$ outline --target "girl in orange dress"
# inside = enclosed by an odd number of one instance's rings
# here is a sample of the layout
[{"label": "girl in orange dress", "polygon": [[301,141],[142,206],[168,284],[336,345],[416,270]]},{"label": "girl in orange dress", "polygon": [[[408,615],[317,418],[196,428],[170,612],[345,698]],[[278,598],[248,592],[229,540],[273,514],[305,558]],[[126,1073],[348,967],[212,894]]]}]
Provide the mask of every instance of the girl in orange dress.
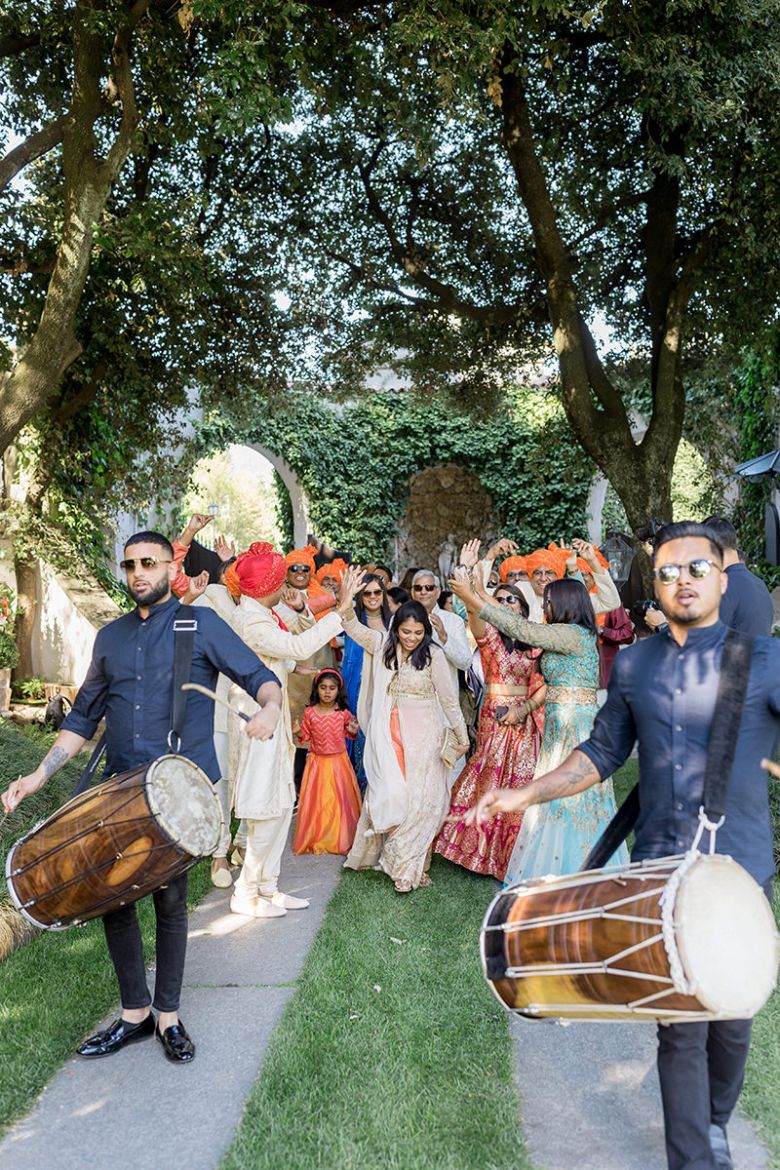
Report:
[{"label": "girl in orange dress", "polygon": [[301,786],[293,848],[293,854],[312,853],[347,854],[351,848],[361,809],[360,794],[355,774],[347,753],[346,738],[354,739],[358,732],[358,722],[348,709],[345,687],[340,672],[328,667],[315,676],[309,704],[305,709],[300,723],[292,727],[302,746],[308,746],[308,755]]}]

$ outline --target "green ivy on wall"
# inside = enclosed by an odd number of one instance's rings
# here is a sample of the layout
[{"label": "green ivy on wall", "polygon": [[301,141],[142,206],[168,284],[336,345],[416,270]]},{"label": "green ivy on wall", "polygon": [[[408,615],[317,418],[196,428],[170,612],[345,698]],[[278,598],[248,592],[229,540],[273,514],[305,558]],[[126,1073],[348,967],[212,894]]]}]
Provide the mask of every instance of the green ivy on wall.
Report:
[{"label": "green ivy on wall", "polygon": [[335,547],[348,548],[357,559],[389,556],[413,475],[424,468],[451,463],[474,475],[493,499],[494,511],[502,531],[528,549],[557,537],[585,533],[587,500],[594,468],[573,440],[556,397],[525,388],[509,392],[502,417],[477,421],[436,401],[425,403],[405,392],[382,392],[353,404],[341,405],[294,391],[281,408],[259,408],[253,418],[245,403],[238,417],[224,411],[206,418],[197,437],[204,454],[232,443],[255,443],[283,456],[298,477],[308,498],[311,522],[318,535]]}]

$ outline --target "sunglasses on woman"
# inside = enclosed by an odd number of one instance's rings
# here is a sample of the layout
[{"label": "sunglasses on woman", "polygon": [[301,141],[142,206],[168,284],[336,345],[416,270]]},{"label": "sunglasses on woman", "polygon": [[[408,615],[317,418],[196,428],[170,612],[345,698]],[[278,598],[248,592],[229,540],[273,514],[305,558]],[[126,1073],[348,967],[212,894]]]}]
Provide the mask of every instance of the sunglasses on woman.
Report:
[{"label": "sunglasses on woman", "polygon": [[712,570],[721,571],[721,567],[708,558],[698,558],[686,563],[669,563],[654,569],[654,574],[662,585],[671,585],[678,580],[682,571],[687,569],[691,578],[699,580],[705,578]]},{"label": "sunglasses on woman", "polygon": [[382,597],[382,591],[378,589],[376,590],[363,590],[362,596],[365,598],[369,598]]},{"label": "sunglasses on woman", "polygon": [[154,569],[160,564],[168,564],[172,563],[170,559],[161,559],[151,556],[144,557],[125,559],[120,562],[119,566],[123,571],[128,572],[134,571],[138,567],[148,570]]},{"label": "sunglasses on woman", "polygon": [[519,601],[518,598],[511,595],[504,595],[495,599],[498,604],[507,605],[517,605]]}]

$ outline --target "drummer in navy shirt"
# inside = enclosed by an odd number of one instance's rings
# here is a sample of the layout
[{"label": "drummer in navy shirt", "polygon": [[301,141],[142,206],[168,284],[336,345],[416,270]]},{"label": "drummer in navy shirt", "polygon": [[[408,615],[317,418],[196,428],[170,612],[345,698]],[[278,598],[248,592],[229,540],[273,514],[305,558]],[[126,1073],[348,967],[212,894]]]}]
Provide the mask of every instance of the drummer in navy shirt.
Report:
[{"label": "drummer in navy shirt", "polygon": [[[640,813],[632,856],[634,860],[678,854],[691,846],[702,796],[707,747],[715,705],[723,647],[728,628],[719,618],[720,598],[727,588],[722,549],[711,531],[703,525],[687,522],[667,525],[659,535],[654,558],[655,593],[669,628],[621,652],[615,661],[606,704],[597,717],[591,735],[559,767],[519,790],[494,790],[484,795],[471,816],[480,823],[501,812],[523,812],[531,805],[573,795],[613,774],[626,760],[638,741],[640,773]],[[664,1109],[669,1170],[728,1170],[732,1165],[725,1129],[741,1089],[750,1040],[751,1021],[734,1020],[659,1025],[658,1065]],[[749,679],[727,799],[725,823],[715,839],[718,851],[731,854],[770,893],[774,868],[767,778],[760,762],[774,753],[780,728],[780,640],[759,636],[754,640]]]},{"label": "drummer in navy shirt", "polygon": [[[171,595],[171,581],[175,575],[172,546],[162,534],[142,531],[127,542],[122,567],[126,570],[128,591],[138,607],[98,631],[88,674],[52,747],[34,772],[13,782],[2,795],[2,805],[8,812],[37,790],[92,738],[103,715],[106,720],[107,769],[111,774],[127,770],[168,753],[172,705],[175,618],[181,614],[179,601]],[[122,1002],[122,1016],[79,1047],[79,1054],[88,1058],[113,1054],[126,1044],[157,1034],[166,1056],[176,1064],[193,1060],[195,1047],[178,1017],[187,937],[187,873],[153,893],[157,925],[157,964],[154,1004],[159,1013],[156,1027],[146,977],[142,945],[134,903],[104,915],[106,939],[119,982]],[[198,608],[190,680],[213,689],[220,671],[235,681],[255,699],[261,708],[246,725],[246,734],[263,741],[273,736],[281,712],[281,690],[277,678],[217,614]],[[220,778],[213,746],[213,710],[211,700],[193,691],[188,697],[179,751],[201,767],[213,782]]]}]

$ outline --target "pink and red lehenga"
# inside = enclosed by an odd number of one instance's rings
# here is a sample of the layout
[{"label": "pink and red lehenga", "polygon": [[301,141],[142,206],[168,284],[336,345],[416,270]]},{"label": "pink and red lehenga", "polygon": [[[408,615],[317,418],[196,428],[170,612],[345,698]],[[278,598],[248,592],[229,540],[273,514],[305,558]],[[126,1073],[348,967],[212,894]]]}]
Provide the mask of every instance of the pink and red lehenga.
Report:
[{"label": "pink and red lehenga", "polygon": [[493,788],[517,788],[528,784],[533,778],[541,743],[544,723],[544,705],[539,707],[518,724],[506,726],[496,722],[496,708],[520,706],[546,684],[539,670],[540,650],[507,652],[498,630],[488,625],[478,643],[485,681],[485,688],[478,721],[476,750],[467,763],[452,792],[449,816],[455,819],[445,823],[435,842],[435,851],[449,860],[474,872],[503,879],[522,821],[522,814],[501,814],[492,819],[481,832],[474,826],[465,826],[462,819],[486,791]]}]

